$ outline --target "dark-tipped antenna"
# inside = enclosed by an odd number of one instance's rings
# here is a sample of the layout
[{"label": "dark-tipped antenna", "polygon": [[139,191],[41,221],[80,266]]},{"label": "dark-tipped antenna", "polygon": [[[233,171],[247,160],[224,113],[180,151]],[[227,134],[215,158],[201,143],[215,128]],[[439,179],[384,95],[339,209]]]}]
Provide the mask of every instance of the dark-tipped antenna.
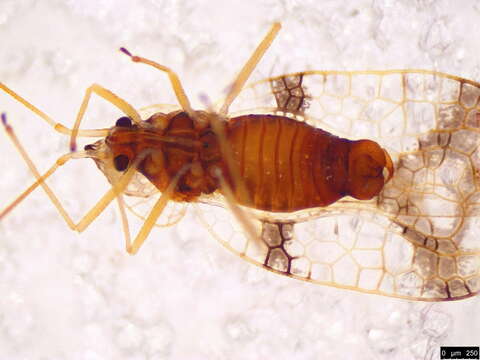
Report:
[{"label": "dark-tipped antenna", "polygon": [[121,48],[119,50],[126,55],[130,57],[133,62],[142,62],[141,57],[133,55],[132,54],[130,51],[123,47],[119,47]]},{"label": "dark-tipped antenna", "polygon": [[120,47],[120,51],[131,58],[132,61],[138,63],[143,63],[147,65],[151,66],[167,74],[171,83],[171,85],[174,91],[178,101],[183,110],[188,113],[192,117],[194,117],[195,113],[191,106],[188,98],[186,95],[182,85],[177,74],[173,71],[167,67],[157,63],[157,62],[138,56],[132,55],[125,47]]},{"label": "dark-tipped antenna", "polygon": [[5,112],[2,112],[0,116],[1,116],[1,121],[7,132],[11,132],[12,130],[11,126],[9,125],[7,121],[7,117]]},{"label": "dark-tipped antenna", "polygon": [[131,57],[133,56],[126,48],[122,47],[121,46],[119,50],[125,54]]}]

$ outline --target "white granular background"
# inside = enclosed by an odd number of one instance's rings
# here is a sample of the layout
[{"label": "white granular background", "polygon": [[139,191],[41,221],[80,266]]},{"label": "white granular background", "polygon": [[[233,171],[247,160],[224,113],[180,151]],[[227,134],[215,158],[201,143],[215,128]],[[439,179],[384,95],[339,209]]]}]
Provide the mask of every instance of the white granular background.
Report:
[{"label": "white granular background", "polygon": [[[193,216],[187,215],[176,227],[154,230],[137,257],[126,255],[117,209],[111,205],[82,235],[70,231],[43,192],[38,189],[0,223],[0,359],[85,360],[126,359],[437,359],[440,345],[479,345],[480,341],[480,298],[437,304],[419,303],[331,289],[284,278],[256,268],[224,250]],[[155,103],[176,103],[165,75],[145,66],[134,64],[117,50],[120,46],[176,69],[194,106],[201,107],[200,94],[206,94],[212,101],[219,98],[273,21],[282,21],[283,29],[253,77],[257,78],[310,69],[372,69],[417,68],[434,69],[480,81],[478,38],[480,27],[480,5],[474,1],[455,2],[426,0],[408,1],[379,0],[359,1],[241,1],[129,0],[65,1],[0,0],[0,80],[57,120],[71,127],[86,88],[94,82],[105,86],[138,108]],[[41,171],[45,171],[60,155],[68,152],[68,139],[52,130],[46,123],[2,92],[0,106]],[[76,220],[109,188],[90,159],[70,162],[55,175],[50,183]],[[34,180],[8,139],[2,131],[0,135],[0,207],[4,207]],[[83,128],[110,127],[121,114],[107,102],[93,97]]]}]

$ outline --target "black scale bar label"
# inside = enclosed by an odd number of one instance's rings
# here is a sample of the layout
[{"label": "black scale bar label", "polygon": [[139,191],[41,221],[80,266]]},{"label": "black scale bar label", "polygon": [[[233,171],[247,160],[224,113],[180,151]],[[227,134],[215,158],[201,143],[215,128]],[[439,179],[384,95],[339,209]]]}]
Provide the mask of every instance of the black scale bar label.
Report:
[{"label": "black scale bar label", "polygon": [[470,347],[466,346],[458,347],[449,347],[445,346],[440,348],[440,359],[480,359],[480,352],[479,347],[470,346]]}]

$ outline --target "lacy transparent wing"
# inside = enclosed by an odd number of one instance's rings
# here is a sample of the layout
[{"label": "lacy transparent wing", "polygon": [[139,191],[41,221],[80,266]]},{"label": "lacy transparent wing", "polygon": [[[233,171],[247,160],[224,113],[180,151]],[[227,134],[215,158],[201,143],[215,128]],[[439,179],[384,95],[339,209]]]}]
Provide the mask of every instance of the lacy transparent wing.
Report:
[{"label": "lacy transparent wing", "polygon": [[413,229],[397,224],[379,211],[341,204],[301,216],[301,222],[278,220],[271,216],[269,220],[250,217],[257,228],[257,238],[251,242],[228,209],[216,206],[196,204],[199,217],[215,238],[228,249],[245,260],[272,272],[312,283],[380,295],[422,301],[443,301],[464,299],[480,292],[480,271],[478,245],[473,233],[477,230],[468,225],[460,236],[471,240],[457,245],[455,236],[448,238],[425,237]]},{"label": "lacy transparent wing", "polygon": [[201,211],[212,215],[203,217],[208,227],[226,247],[249,261],[278,273],[322,284],[395,297],[430,301],[457,300],[477,294],[480,290],[480,240],[475,234],[480,224],[480,185],[478,180],[480,127],[479,104],[480,86],[475,82],[442,73],[418,70],[395,71],[333,72],[305,72],[267,79],[244,89],[230,116],[248,113],[285,114],[349,139],[368,138],[377,141],[389,151],[395,163],[395,175],[378,197],[367,203],[347,198],[323,209],[314,209],[292,214],[256,214],[251,216],[258,228],[258,242],[250,245],[240,229],[234,229],[231,218],[218,207]]},{"label": "lacy transparent wing", "polygon": [[[156,187],[144,176],[138,172],[135,174],[125,190],[125,195],[124,199],[126,207],[130,212],[144,222],[148,215],[159,198],[160,197],[160,193]],[[159,227],[166,227],[175,225],[182,219],[186,212],[187,208],[187,204],[170,201],[166,206],[160,217],[157,221],[155,225]]]}]

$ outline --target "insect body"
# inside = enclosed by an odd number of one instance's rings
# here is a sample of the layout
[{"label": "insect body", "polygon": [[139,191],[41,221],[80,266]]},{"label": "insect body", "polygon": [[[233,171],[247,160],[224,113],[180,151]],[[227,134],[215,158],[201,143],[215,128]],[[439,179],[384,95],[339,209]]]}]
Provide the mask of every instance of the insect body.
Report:
[{"label": "insect body", "polygon": [[[220,184],[214,173],[214,169],[220,169],[234,191],[235,199],[239,204],[271,212],[287,212],[329,205],[344,196],[350,195],[361,200],[370,199],[379,193],[385,182],[383,170],[387,168],[391,178],[393,167],[389,155],[374,142],[368,140],[352,141],[339,138],[319,129],[284,116],[256,115],[243,116],[230,119],[226,128],[226,139],[232,150],[234,163],[246,185],[247,191],[245,195],[236,187],[227,163],[223,158],[218,139],[208,122],[209,114],[204,112],[196,112],[194,116],[201,120],[192,119],[186,112],[175,112],[168,114],[157,113],[136,126],[127,118],[120,119],[105,140],[105,146],[87,145],[87,155],[98,162],[111,157],[117,171],[125,171],[130,163],[143,152],[149,152],[136,168],[163,193],[174,178],[185,165],[191,165],[190,170],[180,178],[172,194],[172,201],[195,201],[201,194],[210,194],[220,189]],[[98,152],[109,152],[108,156]]]},{"label": "insect body", "polygon": [[[195,204],[209,230],[225,247],[247,260],[270,271],[310,282],[376,294],[416,300],[437,301],[462,299],[480,293],[480,248],[475,231],[478,221],[480,151],[478,133],[480,126],[480,84],[442,73],[418,70],[347,72],[310,71],[267,79],[244,88],[244,84],[280,29],[280,24],[275,24],[239,73],[219,110],[193,111],[176,74],[164,66],[121,50],[135,62],[147,64],[167,74],[181,108],[142,115],[124,100],[97,84],[88,87],[72,130],[58,123],[3,84],[0,88],[52,125],[56,131],[69,135],[71,152],[62,156],[41,176],[3,114],[2,119],[9,135],[37,180],[0,214],[1,220],[32,191],[41,186],[70,228],[82,232],[114,199],[119,204],[128,253],[136,253],[153,228],[169,201]],[[111,184],[111,188],[78,222],[74,222],[45,180],[67,161],[79,158],[92,158]],[[91,94],[96,94],[120,109],[125,115],[110,129],[79,129]],[[123,194],[156,200],[137,235],[131,242],[125,207],[135,210],[124,201]],[[231,115],[230,108],[237,96],[248,102],[252,92],[258,112]],[[77,151],[76,136],[103,138]],[[152,185],[145,191],[144,179]],[[369,128],[371,137],[361,132]]]}]

